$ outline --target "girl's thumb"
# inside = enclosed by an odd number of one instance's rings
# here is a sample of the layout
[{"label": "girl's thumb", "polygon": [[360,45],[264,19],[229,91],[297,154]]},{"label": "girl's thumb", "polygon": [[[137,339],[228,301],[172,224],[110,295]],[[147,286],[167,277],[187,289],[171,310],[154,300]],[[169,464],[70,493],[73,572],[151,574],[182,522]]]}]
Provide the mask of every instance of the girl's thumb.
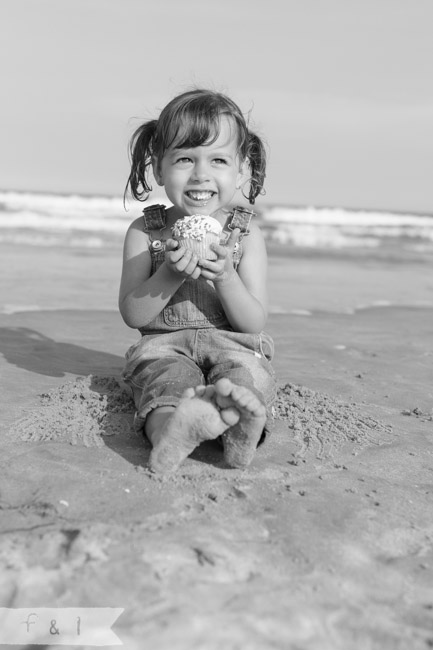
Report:
[{"label": "girl's thumb", "polygon": [[239,239],[240,233],[241,232],[239,228],[235,228],[230,234],[229,238],[228,238],[226,246],[232,250],[233,251],[235,246]]}]

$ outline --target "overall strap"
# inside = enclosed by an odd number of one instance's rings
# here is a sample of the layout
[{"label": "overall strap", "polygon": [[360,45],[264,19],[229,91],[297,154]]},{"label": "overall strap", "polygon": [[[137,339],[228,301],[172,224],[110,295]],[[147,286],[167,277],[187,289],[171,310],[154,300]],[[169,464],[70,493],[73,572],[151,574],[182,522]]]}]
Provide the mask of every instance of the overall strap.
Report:
[{"label": "overall strap", "polygon": [[160,204],[149,206],[143,209],[144,232],[150,232],[154,230],[160,230],[165,227],[166,223],[166,211],[165,206]]},{"label": "overall strap", "polygon": [[247,208],[236,206],[233,210],[231,222],[228,226],[229,230],[233,230],[237,228],[241,230],[240,237],[240,241],[244,236],[249,234],[249,226],[251,219],[255,214],[253,211]]}]

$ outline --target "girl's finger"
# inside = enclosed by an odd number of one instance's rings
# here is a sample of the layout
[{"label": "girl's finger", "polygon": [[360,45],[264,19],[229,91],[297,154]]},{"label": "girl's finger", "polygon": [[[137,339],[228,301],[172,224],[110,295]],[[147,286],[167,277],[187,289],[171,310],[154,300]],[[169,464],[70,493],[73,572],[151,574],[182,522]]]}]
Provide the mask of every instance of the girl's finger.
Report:
[{"label": "girl's finger", "polygon": [[200,268],[200,277],[201,277],[205,280],[214,280],[214,279],[216,275],[215,273],[210,271],[206,269]]},{"label": "girl's finger", "polygon": [[180,271],[182,271],[185,275],[190,276],[194,273],[198,265],[198,258],[195,254],[188,250],[186,255],[178,262],[177,267]]},{"label": "girl's finger", "polygon": [[201,270],[199,266],[196,266],[195,270],[193,272],[190,277],[195,280],[199,278],[201,275]]},{"label": "girl's finger", "polygon": [[[224,244],[224,246],[217,244],[211,244],[210,247],[212,251],[216,254],[218,258],[223,259],[227,256],[227,248]],[[211,260],[203,260],[206,261],[213,261]]]},{"label": "girl's finger", "polygon": [[185,275],[190,276],[194,273],[197,268],[197,262],[198,262],[197,258],[192,258],[189,264],[185,267],[184,271],[183,271]]},{"label": "girl's finger", "polygon": [[166,240],[166,250],[175,250],[179,248],[179,243],[177,240],[170,238]]},{"label": "girl's finger", "polygon": [[215,271],[220,268],[220,264],[217,263],[207,259],[200,259],[199,264],[200,267],[205,269],[209,269],[210,270]]},{"label": "girl's finger", "polygon": [[178,271],[181,272],[185,271],[185,270],[190,263],[193,257],[193,253],[189,250],[179,249],[180,257],[177,256],[178,251],[176,251],[171,253],[171,258]]},{"label": "girl's finger", "polygon": [[166,258],[170,263],[175,264],[184,257],[185,253],[185,249],[180,248],[168,251],[166,249]]}]

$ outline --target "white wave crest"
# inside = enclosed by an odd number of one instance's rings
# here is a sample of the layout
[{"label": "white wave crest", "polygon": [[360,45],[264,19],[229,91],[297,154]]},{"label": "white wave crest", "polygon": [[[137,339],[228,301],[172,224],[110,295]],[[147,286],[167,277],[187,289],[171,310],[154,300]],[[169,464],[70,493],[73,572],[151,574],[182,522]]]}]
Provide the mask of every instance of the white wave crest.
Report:
[{"label": "white wave crest", "polygon": [[[131,201],[125,210],[122,197],[67,195],[4,191],[0,193],[0,242],[18,243],[50,246],[54,245],[81,246],[92,248],[121,243],[130,222],[141,214],[144,206],[168,202],[162,197],[155,197],[144,204]],[[433,250],[433,215],[405,214],[389,212],[309,207],[265,206],[257,209],[259,224],[267,240],[280,245],[311,248],[327,248],[340,249],[350,247],[376,248],[390,243],[401,244],[414,250]]]}]

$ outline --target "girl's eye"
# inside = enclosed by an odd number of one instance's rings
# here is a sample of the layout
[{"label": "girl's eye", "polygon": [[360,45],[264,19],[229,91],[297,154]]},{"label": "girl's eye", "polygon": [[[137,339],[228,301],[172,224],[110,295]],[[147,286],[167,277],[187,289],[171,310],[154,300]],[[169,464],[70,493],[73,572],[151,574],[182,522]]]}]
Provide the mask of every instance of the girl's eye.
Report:
[{"label": "girl's eye", "polygon": [[191,162],[191,159],[187,157],[181,157],[177,159],[176,162],[181,163],[187,163]]},{"label": "girl's eye", "polygon": [[218,164],[224,165],[228,163],[227,162],[226,160],[221,158],[216,158],[218,159],[214,159],[214,163],[215,162]]}]

